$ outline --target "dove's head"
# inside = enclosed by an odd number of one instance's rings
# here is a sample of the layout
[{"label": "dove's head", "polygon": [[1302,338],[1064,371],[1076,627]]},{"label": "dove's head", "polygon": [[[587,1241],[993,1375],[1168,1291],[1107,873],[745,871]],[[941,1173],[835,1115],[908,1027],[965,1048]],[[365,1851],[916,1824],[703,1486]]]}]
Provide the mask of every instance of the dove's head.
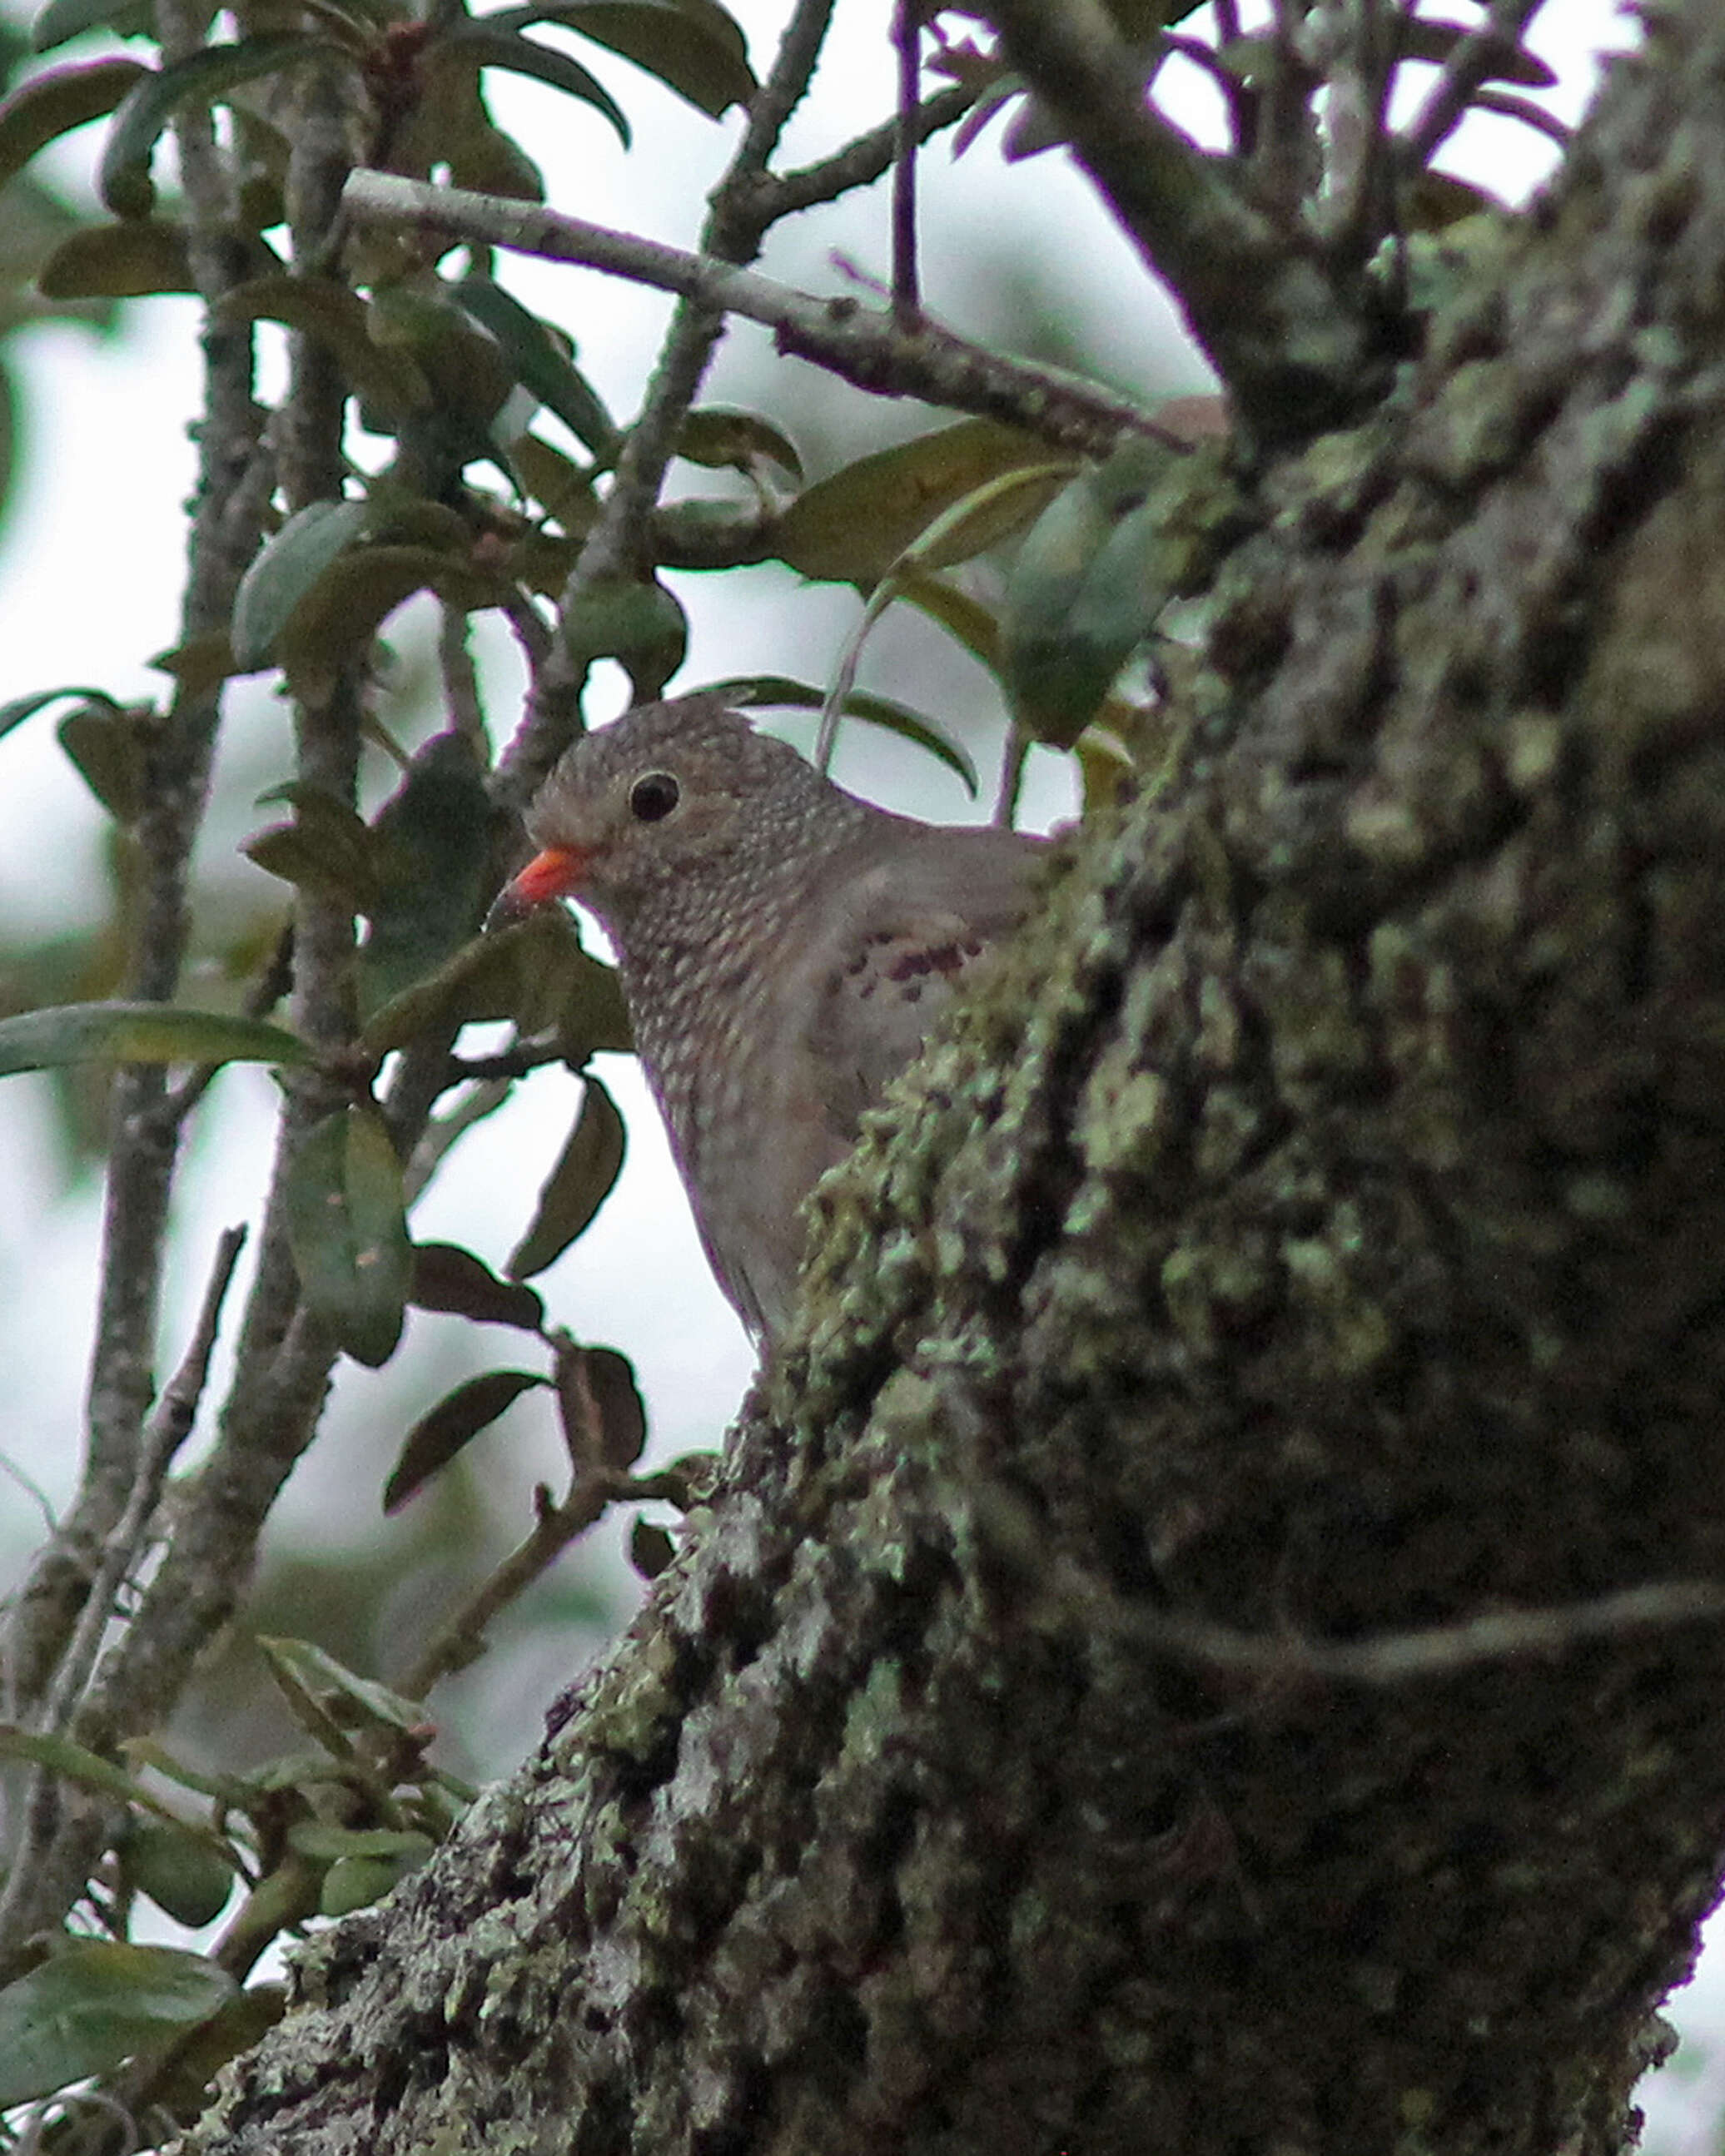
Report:
[{"label": "dove's head", "polygon": [[773,882],[791,863],[831,846],[836,832],[866,810],[817,773],[788,745],[756,732],[716,691],[640,706],[576,742],[551,773],[526,814],[526,830],[541,850],[507,886],[493,911],[493,924],[505,924],[556,898],[580,897],[626,939],[631,921],[659,899],[720,904]]}]

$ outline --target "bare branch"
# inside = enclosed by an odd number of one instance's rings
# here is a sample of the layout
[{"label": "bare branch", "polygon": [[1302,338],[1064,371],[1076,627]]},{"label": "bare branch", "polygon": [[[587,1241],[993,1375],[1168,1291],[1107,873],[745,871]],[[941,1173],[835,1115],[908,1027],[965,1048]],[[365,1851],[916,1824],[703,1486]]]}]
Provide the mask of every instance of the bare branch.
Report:
[{"label": "bare branch", "polygon": [[354,217],[600,269],[773,328],[778,349],[818,364],[875,394],[909,397],[1010,421],[1061,446],[1101,454],[1128,431],[1168,439],[1142,408],[1067,373],[1005,357],[927,323],[908,336],[896,329],[886,310],[866,309],[851,296],[824,300],[727,263],[509,199],[362,170],[348,182],[346,202]]},{"label": "bare branch", "polygon": [[898,0],[892,31],[897,65],[898,102],[892,192],[892,285],[894,322],[902,331],[914,331],[922,316],[917,264],[916,186],[918,141],[916,128],[921,42],[921,16],[918,0]]},{"label": "bare branch", "polygon": [[1493,69],[1507,53],[1516,49],[1545,0],[1494,0],[1486,19],[1455,45],[1445,63],[1422,109],[1404,136],[1402,151],[1405,170],[1423,170],[1461,121]]},{"label": "bare branch", "polygon": [[1099,0],[993,0],[987,9],[1009,57],[1049,110],[1130,239],[1178,300],[1191,329],[1230,389],[1249,439],[1267,444],[1308,432],[1368,403],[1386,381],[1389,361],[1352,264],[1337,270],[1288,243],[1287,235],[1245,199],[1224,161],[1207,155],[1144,100],[1142,66]]},{"label": "bare branch", "polygon": [[[762,180],[760,193],[774,221],[803,210],[833,201],[847,192],[875,182],[891,167],[901,138],[902,122],[896,118],[863,134],[829,158],[786,174]],[[976,101],[971,90],[960,86],[939,92],[920,104],[911,116],[911,129],[917,146],[924,144],[937,132],[958,121]]]}]

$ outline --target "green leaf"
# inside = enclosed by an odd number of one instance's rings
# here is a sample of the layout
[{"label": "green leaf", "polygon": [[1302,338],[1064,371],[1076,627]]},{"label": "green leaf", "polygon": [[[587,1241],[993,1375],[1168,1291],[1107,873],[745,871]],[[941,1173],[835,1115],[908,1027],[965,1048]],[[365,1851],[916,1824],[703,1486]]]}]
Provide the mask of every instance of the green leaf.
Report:
[{"label": "green leaf", "polygon": [[436,736],[417,752],[402,785],[379,813],[372,833],[377,893],[371,911],[371,927],[356,961],[360,1017],[364,1023],[412,985],[434,973],[475,932],[483,915],[491,850],[491,809],[473,747],[465,737],[452,732]]},{"label": "green leaf", "polygon": [[[364,302],[346,286],[330,278],[292,275],[284,273],[249,280],[223,294],[214,311],[220,319],[236,323],[270,319],[316,339],[336,355],[354,393],[380,414],[397,420],[431,403],[431,387],[410,352],[378,344],[370,334],[370,314]],[[320,504],[313,507],[347,506]]]},{"label": "green leaf", "polygon": [[633,1524],[629,1539],[629,1558],[632,1566],[642,1578],[649,1581],[655,1579],[667,1568],[675,1555],[675,1545],[666,1530],[639,1517]]},{"label": "green leaf", "polygon": [[587,953],[567,912],[552,906],[506,930],[489,932],[465,943],[436,971],[420,978],[374,1010],[364,1026],[360,1044],[368,1054],[381,1055],[421,1034],[449,1024],[512,1019],[523,1038],[554,1033],[563,1060],[578,1067],[598,1050],[627,1052],[633,1045],[617,973]]},{"label": "green leaf", "polygon": [[61,718],[55,730],[59,742],[97,800],[121,825],[130,829],[141,812],[145,785],[145,750],[136,717],[128,711],[114,709],[105,699],[101,703],[83,705]]},{"label": "green leaf", "polygon": [[676,438],[675,454],[708,469],[733,469],[749,475],[762,463],[773,465],[800,485],[803,475],[802,461],[794,444],[773,423],[751,411],[714,405],[688,413]]},{"label": "green leaf", "polygon": [[38,287],[45,297],[56,300],[141,297],[197,290],[183,228],[149,218],[126,223],[91,227],[72,233],[53,249],[37,275]]},{"label": "green leaf", "polygon": [[105,690],[85,686],[64,686],[30,694],[0,705],[0,739],[52,702],[65,698],[75,698],[84,706],[106,708],[116,712],[125,708]]},{"label": "green leaf", "polygon": [[431,1476],[449,1464],[475,1436],[496,1419],[525,1390],[549,1384],[544,1375],[518,1370],[492,1370],[468,1379],[448,1394],[412,1427],[403,1441],[383,1492],[382,1510],[391,1515],[408,1502]]},{"label": "green leaf", "polygon": [[153,33],[153,9],[147,0],[49,0],[35,18],[30,41],[34,50],[43,53],[93,28],[105,28],[121,37]]},{"label": "green leaf", "polygon": [[287,1844],[297,1853],[321,1861],[334,1861],[347,1857],[409,1856],[423,1861],[436,1846],[431,1837],[420,1830],[386,1828],[353,1829],[316,1818],[295,1821],[287,1830]]},{"label": "green leaf", "polygon": [[46,143],[114,110],[136,81],[150,72],[137,61],[121,57],[110,57],[93,61],[55,66],[15,87],[0,103],[0,187],[3,187]]},{"label": "green leaf", "polygon": [[619,1353],[608,1348],[583,1348],[571,1342],[558,1353],[555,1381],[567,1450],[578,1466],[603,1466],[621,1471],[635,1464],[645,1445],[647,1416],[631,1362]]},{"label": "green leaf", "polygon": [[590,1075],[583,1080],[583,1096],[579,1116],[560,1157],[542,1190],[532,1223],[505,1268],[510,1279],[526,1279],[546,1269],[583,1233],[615,1183],[624,1161],[625,1142],[623,1121],[607,1090]]},{"label": "green leaf", "polygon": [[[960,778],[973,798],[978,796],[980,781],[973,762],[966,750],[931,721],[897,701],[874,692],[853,690],[841,702],[842,711],[911,742],[932,754]],[[782,676],[757,675],[732,678],[708,685],[745,706],[780,706],[819,710],[824,706],[824,694],[816,687]]]},{"label": "green leaf", "polygon": [[620,661],[629,678],[636,701],[652,701],[681,663],[687,646],[687,622],[681,606],[667,588],[655,580],[644,583],[632,578],[614,577],[587,584],[573,603],[565,609],[562,625],[562,640],[578,678],[583,678],[598,658],[614,657]]},{"label": "green leaf", "polygon": [[487,278],[470,275],[453,286],[454,295],[474,318],[497,341],[516,381],[558,418],[603,464],[614,458],[619,432],[599,398],[544,324],[500,285]]},{"label": "green leaf", "polygon": [[377,844],[373,832],[348,804],[320,787],[298,784],[275,790],[275,798],[291,797],[295,812],[293,824],[275,827],[244,843],[241,850],[270,874],[347,901],[355,911],[367,911],[377,901]]},{"label": "green leaf", "polygon": [[202,2022],[219,2010],[238,1989],[232,1977],[201,1955],[162,1948],[80,1940],[0,1990],[0,2107],[33,2101],[85,2076],[110,2068],[136,2051]]},{"label": "green leaf", "polygon": [[146,664],[169,675],[187,696],[205,696],[242,670],[234,660],[229,634],[226,629],[198,633],[175,647],[153,655]]},{"label": "green leaf", "polygon": [[418,1307],[466,1317],[476,1322],[501,1323],[536,1333],[543,1329],[546,1306],[537,1292],[522,1283],[502,1281],[471,1251],[444,1242],[415,1245],[410,1301]]},{"label": "green leaf", "polygon": [[116,113],[99,167],[98,184],[102,201],[117,217],[148,217],[156,198],[149,168],[157,143],[174,114],[186,105],[214,103],[238,85],[312,58],[347,57],[342,48],[328,38],[298,33],[275,33],[207,48],[159,71],[150,71],[127,92]]},{"label": "green leaf", "polygon": [[375,1368],[388,1360],[399,1339],[412,1275],[412,1253],[404,1216],[402,1168],[380,1112],[369,1104],[352,1106],[321,1121],[306,1135],[288,1172],[285,1192],[288,1238],[306,1301],[353,1359]]},{"label": "green leaf", "polygon": [[285,1029],[259,1021],[153,1004],[113,1001],[39,1008],[0,1021],[0,1075],[85,1063],[218,1064],[254,1060],[282,1066],[313,1060],[309,1045]]},{"label": "green leaf", "polygon": [[405,1857],[382,1858],[346,1857],[336,1861],[324,1876],[319,1896],[319,1913],[326,1918],[339,1918],[378,1902],[424,1860]]},{"label": "green leaf", "polygon": [[618,53],[649,72],[697,109],[716,119],[732,105],[747,105],[758,87],[747,60],[746,40],[736,21],[713,0],[565,0],[562,5],[531,5],[511,8],[484,18],[490,24],[515,28],[536,21],[557,21]]},{"label": "green leaf", "polygon": [[258,1635],[255,1642],[291,1704],[309,1703],[323,1720],[341,1727],[382,1730],[409,1734],[424,1728],[424,1717],[422,1706],[374,1680],[361,1677],[322,1649],[308,1641],[293,1637]]},{"label": "green leaf", "polygon": [[[1049,465],[1048,445],[1024,432],[986,418],[968,418],[889,449],[862,458],[804,490],[780,519],[776,536],[778,557],[805,577],[872,586],[886,576],[942,512],[1005,474]],[[989,544],[1017,521],[1016,514],[997,525],[978,519],[954,538],[973,552]],[[922,557],[922,566],[932,569],[964,557],[963,552],[944,550],[936,557]]]},{"label": "green leaf", "polygon": [[[1009,579],[1002,627],[1002,673],[1014,718],[1034,738],[1069,747],[1094,717],[1114,677],[1137,644],[1148,634],[1159,606],[1151,567],[1154,521],[1166,512],[1153,490],[1179,456],[1161,443],[1140,439],[1124,444],[1103,464],[1084,472],[1050,501],[1024,541]],[[1105,551],[1123,531],[1125,542],[1102,567]]]},{"label": "green leaf", "polygon": [[598,519],[598,504],[590,473],[560,451],[532,434],[519,435],[511,445],[510,460],[519,483],[567,532],[577,537],[584,536]]},{"label": "green leaf", "polygon": [[0,1725],[0,1759],[22,1759],[100,1794],[128,1804],[154,1802],[124,1768],[67,1738],[44,1732],[28,1732],[8,1724]]},{"label": "green leaf", "polygon": [[439,37],[426,54],[430,64],[463,64],[477,67],[496,66],[540,80],[592,106],[612,124],[626,151],[631,146],[631,132],[625,116],[593,74],[567,54],[527,38],[510,27],[498,27],[495,18],[468,23]]},{"label": "green leaf", "polygon": [[466,557],[426,546],[370,545],[347,552],[331,562],[296,604],[277,639],[275,655],[295,694],[314,703],[326,697],[344,670],[363,658],[385,619],[418,590],[430,589],[450,604],[466,611],[499,603],[505,594],[499,579],[475,569]]},{"label": "green leaf", "polygon": [[269,664],[280,634],[296,608],[326,569],[361,540],[366,526],[367,504],[359,501],[316,501],[290,516],[252,562],[241,581],[234,603],[231,634],[235,664],[245,671]]},{"label": "green leaf", "polygon": [[899,596],[937,623],[991,672],[998,671],[999,649],[999,625],[995,613],[969,593],[942,578],[911,565],[898,573]]},{"label": "green leaf", "polygon": [[126,1881],[180,1924],[196,1929],[213,1922],[226,1905],[234,1885],[237,1866],[205,1837],[157,1819],[134,1821],[121,1840],[118,1852]]}]

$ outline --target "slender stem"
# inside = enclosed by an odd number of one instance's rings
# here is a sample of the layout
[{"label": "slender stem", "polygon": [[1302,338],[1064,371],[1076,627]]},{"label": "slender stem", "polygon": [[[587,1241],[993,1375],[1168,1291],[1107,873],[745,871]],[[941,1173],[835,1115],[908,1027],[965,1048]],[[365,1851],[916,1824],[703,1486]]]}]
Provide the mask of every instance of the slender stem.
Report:
[{"label": "slender stem", "polygon": [[1424,105],[1403,137],[1402,158],[1404,170],[1422,171],[1461,121],[1496,64],[1517,47],[1545,0],[1494,0],[1486,19],[1452,49]]},{"label": "slender stem", "polygon": [[[834,201],[845,193],[877,181],[892,165],[906,127],[902,115],[860,136],[828,159],[765,181],[761,192],[775,219]],[[956,124],[975,104],[975,95],[966,88],[955,87],[939,92],[920,104],[911,118],[911,131],[919,147],[942,128]]]},{"label": "slender stem", "polygon": [[512,200],[362,170],[348,182],[345,202],[354,218],[489,244],[606,271],[770,326],[782,351],[809,359],[873,393],[908,397],[1009,420],[1060,446],[1102,454],[1128,431],[1161,437],[1163,432],[1142,407],[1070,374],[1001,355],[927,322],[911,336],[897,331],[886,311],[865,307],[852,296],[822,299],[703,253],[692,253]]},{"label": "slender stem", "polygon": [[917,114],[921,32],[919,0],[899,0],[894,23],[898,95],[891,213],[893,319],[901,331],[914,331],[922,317],[917,259],[916,192]]},{"label": "slender stem", "polygon": [[[76,1624],[101,1551],[134,1489],[150,1402],[170,1199],[177,1151],[177,1126],[160,1115],[167,1075],[160,1066],[128,1066],[116,1073],[110,1103],[110,1152],[103,1223],[98,1309],[87,1399],[85,1458],[78,1494],[58,1532],[36,1559],[8,1624],[7,1667],[18,1712],[34,1712]],[[261,416],[254,399],[251,331],[218,323],[213,304],[248,272],[236,239],[226,168],[205,110],[192,109],[176,119],[192,269],[206,308],[201,336],[204,382],[197,483],[180,640],[225,627],[239,579],[258,543],[263,505],[254,488],[237,485],[256,464]],[[219,706],[216,694],[181,695],[147,743],[144,811],[135,834],[141,873],[130,919],[126,993],[138,999],[166,1000],[176,992],[190,933],[187,885],[191,855],[204,814]],[[184,0],[162,0],[158,31],[166,62],[184,58],[201,45],[206,16]]]}]

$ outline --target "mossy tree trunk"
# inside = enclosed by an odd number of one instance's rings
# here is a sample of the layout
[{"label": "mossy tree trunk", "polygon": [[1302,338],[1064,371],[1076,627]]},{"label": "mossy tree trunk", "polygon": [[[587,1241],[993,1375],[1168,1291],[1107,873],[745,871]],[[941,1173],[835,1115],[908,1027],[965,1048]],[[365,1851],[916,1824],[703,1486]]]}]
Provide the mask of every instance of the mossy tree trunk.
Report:
[{"label": "mossy tree trunk", "polygon": [[1725,22],[1694,0],[1622,64],[1553,198],[1508,249],[1459,281],[1423,355],[1360,423],[1259,469],[1219,581],[1212,632],[1171,711],[1164,779],[1091,836],[979,1009],[931,1056],[832,1193],[804,1327],[747,1406],[722,1495],[629,1634],[557,1709],[545,1750],[383,1907],[341,1926],[305,1962],[303,2008],[238,2070],[198,2150],[968,2151],[1615,2150],[1725,1856]]}]

